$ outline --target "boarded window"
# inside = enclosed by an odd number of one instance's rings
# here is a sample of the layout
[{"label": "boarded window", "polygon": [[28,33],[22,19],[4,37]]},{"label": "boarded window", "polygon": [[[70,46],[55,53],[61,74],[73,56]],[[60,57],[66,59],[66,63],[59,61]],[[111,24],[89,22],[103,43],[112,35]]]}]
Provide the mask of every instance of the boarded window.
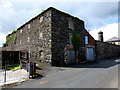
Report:
[{"label": "boarded window", "polygon": [[30,42],[30,37],[28,37],[28,42]]},{"label": "boarded window", "polygon": [[22,29],[21,28],[20,33],[22,33]]},{"label": "boarded window", "polygon": [[85,36],[85,44],[86,44],[90,43],[88,41],[88,36]]},{"label": "boarded window", "polygon": [[69,33],[69,37],[70,45],[72,45],[72,40],[71,42],[72,34],[73,33]]},{"label": "boarded window", "polygon": [[31,57],[30,54],[31,53],[29,48],[28,55],[29,53],[29,59]]},{"label": "boarded window", "polygon": [[72,18],[70,18],[68,19],[69,29],[75,30],[74,29],[74,24]]},{"label": "boarded window", "polygon": [[40,19],[40,25],[43,21],[43,16],[41,16]]},{"label": "boarded window", "polygon": [[30,24],[28,24],[28,28],[30,28]]},{"label": "boarded window", "polygon": [[20,39],[20,43],[21,45],[21,41]]},{"label": "boarded window", "polygon": [[40,33],[39,35],[39,39],[42,39],[43,37],[43,33]]}]

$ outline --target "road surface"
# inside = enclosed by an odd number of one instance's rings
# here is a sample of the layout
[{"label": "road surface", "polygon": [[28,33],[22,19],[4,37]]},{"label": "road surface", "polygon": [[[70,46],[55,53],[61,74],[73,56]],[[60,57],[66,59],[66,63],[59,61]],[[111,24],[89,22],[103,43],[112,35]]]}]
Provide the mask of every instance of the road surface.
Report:
[{"label": "road surface", "polygon": [[115,59],[99,60],[95,62],[83,64],[77,65],[72,65],[68,67],[57,67],[62,69],[58,71],[48,75],[45,77],[41,79],[36,79],[27,81],[16,86],[13,87],[16,88],[118,88],[118,69],[119,61],[120,59],[116,58]]}]

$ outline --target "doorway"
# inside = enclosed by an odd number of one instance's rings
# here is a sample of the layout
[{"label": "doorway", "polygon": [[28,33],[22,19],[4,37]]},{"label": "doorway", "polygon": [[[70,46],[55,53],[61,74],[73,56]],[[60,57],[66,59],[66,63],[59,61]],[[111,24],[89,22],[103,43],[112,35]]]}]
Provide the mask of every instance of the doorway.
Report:
[{"label": "doorway", "polygon": [[94,47],[87,47],[86,50],[86,57],[88,61],[92,61],[95,60],[95,52]]}]

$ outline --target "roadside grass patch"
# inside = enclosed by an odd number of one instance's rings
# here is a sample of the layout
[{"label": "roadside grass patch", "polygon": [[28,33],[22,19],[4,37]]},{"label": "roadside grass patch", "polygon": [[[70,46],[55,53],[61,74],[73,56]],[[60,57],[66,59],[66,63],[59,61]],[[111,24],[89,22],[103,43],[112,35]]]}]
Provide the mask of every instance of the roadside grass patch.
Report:
[{"label": "roadside grass patch", "polygon": [[32,79],[39,78],[45,77],[44,76],[42,73],[36,72],[33,74],[32,75]]},{"label": "roadside grass patch", "polygon": [[40,76],[44,76],[42,73],[36,72],[35,73]]},{"label": "roadside grass patch", "polygon": [[6,68],[9,70],[13,70],[11,71],[19,70],[20,69],[20,65],[16,65],[18,66],[8,67]]}]

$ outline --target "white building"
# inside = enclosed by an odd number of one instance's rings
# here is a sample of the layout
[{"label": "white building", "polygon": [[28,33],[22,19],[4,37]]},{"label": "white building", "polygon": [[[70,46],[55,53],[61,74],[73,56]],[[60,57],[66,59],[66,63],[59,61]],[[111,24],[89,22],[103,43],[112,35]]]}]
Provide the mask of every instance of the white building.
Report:
[{"label": "white building", "polygon": [[120,37],[113,37],[109,39],[106,41],[106,42],[118,45],[120,45]]}]

